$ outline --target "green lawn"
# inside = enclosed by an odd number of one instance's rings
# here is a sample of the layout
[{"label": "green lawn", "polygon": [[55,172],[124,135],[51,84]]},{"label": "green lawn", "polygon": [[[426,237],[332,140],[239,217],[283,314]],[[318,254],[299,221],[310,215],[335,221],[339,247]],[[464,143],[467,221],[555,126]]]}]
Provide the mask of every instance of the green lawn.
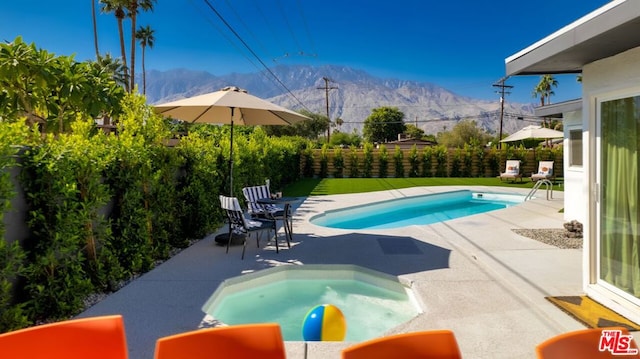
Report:
[{"label": "green lawn", "polygon": [[[329,195],[336,194],[357,193],[378,191],[421,186],[435,186],[454,185],[477,186],[496,186],[526,188],[533,188],[533,183],[528,179],[523,179],[523,182],[504,182],[497,178],[430,178],[355,178],[351,179],[347,178],[303,179],[286,187],[283,191],[285,195],[290,196]],[[561,191],[564,189],[555,183],[553,190]],[[543,185],[540,190],[547,188]]]}]

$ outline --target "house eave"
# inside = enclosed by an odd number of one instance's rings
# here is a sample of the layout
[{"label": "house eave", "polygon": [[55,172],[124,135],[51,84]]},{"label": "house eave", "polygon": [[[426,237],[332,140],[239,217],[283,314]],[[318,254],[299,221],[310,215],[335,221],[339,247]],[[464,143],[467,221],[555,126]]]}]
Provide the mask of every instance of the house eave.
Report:
[{"label": "house eave", "polygon": [[640,12],[637,0],[617,0],[611,2],[528,47],[505,59],[507,76],[524,75],[580,73],[584,65],[605,58],[613,56],[630,49],[640,46]]},{"label": "house eave", "polygon": [[565,113],[577,111],[582,109],[582,99],[576,99],[557,103],[534,108],[534,112],[535,116],[540,117],[547,117],[562,118]]}]

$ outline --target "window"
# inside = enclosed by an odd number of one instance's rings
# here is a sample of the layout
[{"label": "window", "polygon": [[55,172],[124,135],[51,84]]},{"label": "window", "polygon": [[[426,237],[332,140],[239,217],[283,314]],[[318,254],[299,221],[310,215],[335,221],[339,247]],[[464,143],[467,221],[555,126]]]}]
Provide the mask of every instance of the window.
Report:
[{"label": "window", "polygon": [[583,143],[582,138],[583,134],[581,129],[573,129],[569,131],[569,166],[577,166],[581,167],[583,164],[583,155],[582,151],[583,147]]}]

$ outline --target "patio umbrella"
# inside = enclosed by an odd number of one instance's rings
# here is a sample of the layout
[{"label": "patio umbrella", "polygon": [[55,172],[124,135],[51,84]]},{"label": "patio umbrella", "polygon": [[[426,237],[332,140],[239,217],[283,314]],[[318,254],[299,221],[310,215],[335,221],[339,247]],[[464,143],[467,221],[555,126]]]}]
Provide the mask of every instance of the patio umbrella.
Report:
[{"label": "patio umbrella", "polygon": [[544,139],[557,138],[561,138],[565,136],[563,132],[550,129],[535,125],[530,125],[501,140],[500,142],[509,142],[522,140],[527,139],[532,139],[537,138]]},{"label": "patio umbrella", "polygon": [[165,116],[193,123],[231,124],[229,173],[230,179],[230,193],[233,198],[233,130],[234,124],[247,125],[290,125],[309,118],[300,114],[282,107],[252,95],[236,87],[226,87],[218,91],[183,99],[153,106],[156,112]]}]

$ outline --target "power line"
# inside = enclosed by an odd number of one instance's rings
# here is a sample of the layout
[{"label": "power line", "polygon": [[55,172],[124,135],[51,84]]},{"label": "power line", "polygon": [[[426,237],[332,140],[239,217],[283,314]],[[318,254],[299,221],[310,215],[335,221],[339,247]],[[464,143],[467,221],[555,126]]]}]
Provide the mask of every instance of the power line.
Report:
[{"label": "power line", "polygon": [[265,69],[288,93],[292,97],[304,108],[308,111],[311,112],[291,91],[275,74],[272,70],[268,68],[262,60],[251,48],[243,39],[224,18],[212,5],[209,0],[203,0],[208,6],[224,24],[236,37],[244,46],[256,59]]}]

